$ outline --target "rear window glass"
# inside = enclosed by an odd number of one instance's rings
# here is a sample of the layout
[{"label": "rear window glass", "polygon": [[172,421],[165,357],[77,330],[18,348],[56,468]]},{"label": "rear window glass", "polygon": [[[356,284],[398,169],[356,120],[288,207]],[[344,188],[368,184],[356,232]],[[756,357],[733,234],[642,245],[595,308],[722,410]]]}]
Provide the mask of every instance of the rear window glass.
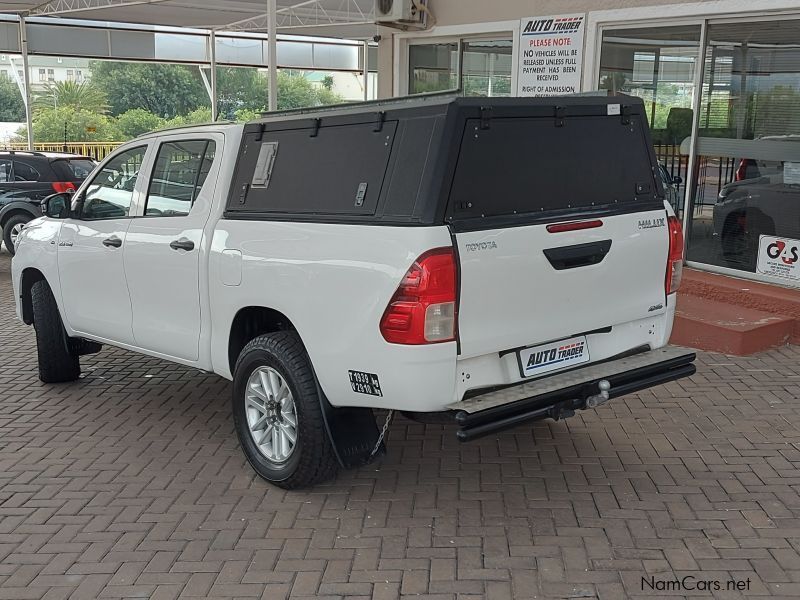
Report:
[{"label": "rear window glass", "polygon": [[94,162],[88,159],[69,159],[62,162],[68,167],[70,172],[75,179],[86,179],[96,166]]},{"label": "rear window glass", "polygon": [[531,213],[590,210],[595,207],[622,205],[644,201],[652,201],[663,194],[654,177],[644,127],[638,115],[632,115],[628,124],[623,124],[620,116],[579,116],[567,117],[563,126],[557,127],[553,118],[493,118],[488,128],[482,128],[479,119],[468,119],[464,134],[450,196],[450,213],[455,218],[502,216]]}]

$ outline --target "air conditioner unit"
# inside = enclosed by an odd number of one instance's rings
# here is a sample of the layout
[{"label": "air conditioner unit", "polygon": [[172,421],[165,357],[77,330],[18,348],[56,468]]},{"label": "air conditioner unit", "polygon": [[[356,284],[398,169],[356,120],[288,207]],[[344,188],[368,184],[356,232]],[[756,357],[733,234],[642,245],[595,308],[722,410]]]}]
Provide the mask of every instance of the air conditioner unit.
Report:
[{"label": "air conditioner unit", "polygon": [[427,11],[425,10],[426,0],[374,0],[375,6],[375,15],[376,23],[386,26],[405,28],[425,28]]}]

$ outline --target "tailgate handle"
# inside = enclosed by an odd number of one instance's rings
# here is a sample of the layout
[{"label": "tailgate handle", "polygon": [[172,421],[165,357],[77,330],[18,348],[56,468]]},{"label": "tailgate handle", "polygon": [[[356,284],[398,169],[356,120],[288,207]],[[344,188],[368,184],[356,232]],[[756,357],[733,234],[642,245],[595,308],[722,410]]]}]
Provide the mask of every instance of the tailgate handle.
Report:
[{"label": "tailgate handle", "polygon": [[561,247],[542,250],[546,257],[555,270],[563,270],[592,265],[600,263],[609,252],[612,242],[610,239],[601,241]]}]

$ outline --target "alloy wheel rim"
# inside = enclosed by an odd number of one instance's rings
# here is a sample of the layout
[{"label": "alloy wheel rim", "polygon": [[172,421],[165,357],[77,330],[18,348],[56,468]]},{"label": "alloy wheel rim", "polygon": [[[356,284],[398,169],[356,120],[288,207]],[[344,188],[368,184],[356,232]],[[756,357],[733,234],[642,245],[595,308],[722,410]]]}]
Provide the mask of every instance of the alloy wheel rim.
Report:
[{"label": "alloy wheel rim", "polygon": [[261,454],[271,462],[279,464],[287,461],[292,455],[296,447],[298,428],[298,420],[293,395],[286,381],[279,372],[271,367],[263,366],[257,368],[248,379],[245,397],[245,410],[250,436]]},{"label": "alloy wheel rim", "polygon": [[20,223],[13,226],[10,233],[10,237],[12,245],[16,246],[17,240],[25,225]]}]

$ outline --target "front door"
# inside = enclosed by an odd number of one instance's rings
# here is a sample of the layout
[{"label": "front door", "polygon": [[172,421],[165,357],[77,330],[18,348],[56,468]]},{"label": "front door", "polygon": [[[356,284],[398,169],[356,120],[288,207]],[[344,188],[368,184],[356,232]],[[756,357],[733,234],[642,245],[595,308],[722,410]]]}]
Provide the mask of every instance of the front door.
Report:
[{"label": "front door", "polygon": [[143,217],[134,219],[128,231],[124,261],[133,313],[133,331],[138,347],[190,362],[199,358],[199,341],[201,329],[200,258],[204,242],[203,231],[209,217],[219,166],[214,160],[217,145],[213,136],[195,136],[163,141],[158,149],[144,204]]},{"label": "front door", "polygon": [[148,145],[143,145],[115,155],[102,166],[86,188],[80,192],[84,198],[75,205],[81,207],[79,216],[67,220],[62,226],[58,244],[58,260],[60,279],[66,322],[76,332],[114,342],[133,345],[132,314],[123,263],[123,254],[131,221],[130,213],[144,187],[139,173],[145,161]]}]

